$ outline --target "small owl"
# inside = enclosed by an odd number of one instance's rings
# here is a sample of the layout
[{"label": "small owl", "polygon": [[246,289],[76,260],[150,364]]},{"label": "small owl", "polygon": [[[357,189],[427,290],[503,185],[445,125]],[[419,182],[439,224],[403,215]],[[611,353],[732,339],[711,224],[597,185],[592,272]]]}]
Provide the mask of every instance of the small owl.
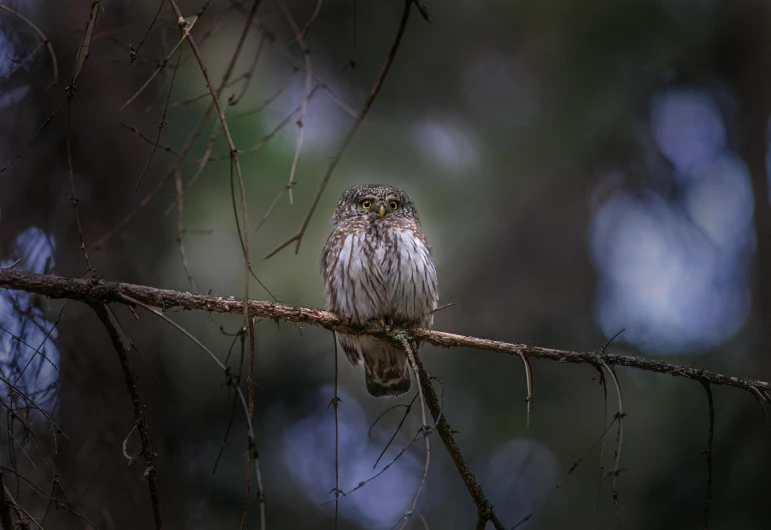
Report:
[{"label": "small owl", "polygon": [[[421,229],[417,211],[407,193],[391,186],[367,185],[351,187],[343,193],[332,218],[334,229],[323,248],[321,266],[326,292],[326,309],[354,325],[363,326],[378,323],[386,330],[392,326],[428,328],[433,324],[433,311],[437,308],[438,296],[437,278],[431,248]],[[410,390],[411,382],[406,352],[391,343],[368,336],[339,335],[339,342],[349,361],[355,366],[364,363],[366,387],[371,396],[399,396]]]}]

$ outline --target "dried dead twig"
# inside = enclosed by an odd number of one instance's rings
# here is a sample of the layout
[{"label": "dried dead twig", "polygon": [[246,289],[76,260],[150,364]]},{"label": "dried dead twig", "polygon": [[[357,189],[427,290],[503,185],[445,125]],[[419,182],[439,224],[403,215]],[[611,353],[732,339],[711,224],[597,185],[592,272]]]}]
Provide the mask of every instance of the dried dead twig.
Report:
[{"label": "dried dead twig", "polygon": [[475,503],[481,519],[492,522],[495,530],[505,530],[504,526],[496,514],[492,505],[483,492],[481,487],[469,467],[454,437],[453,431],[446,419],[446,415],[442,413],[440,402],[431,383],[431,377],[423,365],[419,355],[413,355],[418,376],[425,393],[427,405],[436,424],[436,428],[472,499]]},{"label": "dried dead twig", "polygon": [[180,47],[177,54],[177,59],[174,67],[164,107],[163,108],[162,115],[158,125],[158,129],[151,153],[135,185],[134,189],[137,190],[146,172],[149,167],[158,148],[158,146],[163,129],[166,124],[166,118],[170,100],[179,67],[182,54],[182,50]]},{"label": "dried dead twig", "polygon": [[[290,174],[287,186],[290,204],[293,204],[293,197],[292,188],[294,185],[294,178],[303,142],[304,130],[304,121],[311,90],[312,71],[311,56],[310,51],[307,47],[302,33],[293,16],[282,0],[273,0],[279,10],[287,21],[295,34],[295,38],[303,52],[305,64],[305,85],[303,98],[301,104],[300,113],[296,123],[298,130],[298,137],[291,167]],[[317,9],[321,8],[319,3]]]},{"label": "dried dead twig", "polygon": [[[42,41],[42,44],[45,44],[51,57],[53,72],[53,81],[49,86],[57,85],[59,76],[58,71],[58,63],[54,49],[49,39],[41,29],[26,17],[17,11],[7,6],[0,4],[0,10],[5,11],[17,17],[25,23],[38,34]],[[31,57],[34,53],[27,57]]]},{"label": "dried dead twig", "polygon": [[344,139],[340,147],[328,166],[327,170],[321,181],[308,210],[297,232],[287,240],[266,255],[264,259],[268,259],[291,244],[296,242],[295,253],[299,252],[301,242],[311,218],[328,183],[333,172],[356,132],[369,111],[383,84],[393,62],[402,40],[412,6],[412,0],[405,0],[404,8],[395,38],[379,75],[369,95]]},{"label": "dried dead twig", "polygon": [[11,506],[9,499],[5,494],[5,487],[2,473],[0,473],[0,523],[2,526],[2,530],[13,530],[14,528],[10,510]]},{"label": "dried dead twig", "polygon": [[72,101],[75,95],[77,81],[90,55],[91,43],[96,27],[101,0],[94,0],[91,6],[77,54],[75,59],[70,83],[66,90],[67,107],[66,112],[66,150],[71,192],[69,199],[73,208],[74,217],[80,241],[80,249],[83,254],[88,272],[92,269],[84,239],[78,206],[79,200],[76,194],[75,188],[71,138],[71,121]]},{"label": "dried dead twig", "polygon": [[707,383],[702,383],[707,396],[709,417],[709,426],[706,453],[707,469],[707,487],[704,512],[703,529],[708,530],[709,526],[709,517],[712,501],[713,462],[713,445],[714,433],[715,417],[713,397],[711,386]]},{"label": "dried dead twig", "polygon": [[607,372],[614,384],[616,391],[618,402],[618,410],[617,414],[618,422],[618,427],[616,441],[614,463],[614,468],[612,472],[612,476],[611,493],[615,507],[617,523],[620,529],[621,525],[619,510],[617,481],[620,470],[619,466],[620,462],[621,452],[623,444],[623,421],[624,417],[622,396],[619,382],[614,370],[605,363],[600,363]]},{"label": "dried dead twig", "polygon": [[399,530],[403,530],[409,521],[410,518],[415,511],[417,502],[428,475],[431,454],[429,438],[430,429],[426,417],[426,401],[416,362],[416,356],[408,340],[404,334],[400,334],[396,336],[401,343],[401,345],[407,356],[416,379],[421,406],[421,430],[425,442],[426,454],[424,468],[420,481],[409,507],[406,511],[399,526]]},{"label": "dried dead twig", "polygon": [[[600,435],[588,449],[574,461],[563,477],[549,493],[552,494],[559,490],[566,481],[575,471],[578,467],[586,458],[598,443],[603,443],[608,432],[615,422],[619,420],[619,415],[617,414],[612,421],[608,424]],[[537,507],[517,522],[511,529],[514,530],[530,520],[542,510],[546,504],[545,498]]]},{"label": "dried dead twig", "polygon": [[108,333],[118,356],[124,375],[126,385],[133,405],[136,424],[140,439],[142,455],[145,462],[144,476],[147,478],[153,511],[156,530],[161,530],[163,526],[157,473],[153,462],[156,455],[151,450],[150,446],[149,433],[145,412],[146,408],[140,397],[136,382],[136,378],[128,358],[128,353],[124,346],[120,335],[107,310],[106,306],[102,303],[95,303],[91,306]]},{"label": "dried dead twig", "polygon": [[[198,18],[194,17],[186,26],[181,37],[172,49],[160,64],[158,64],[156,68],[150,76],[145,82],[118,110],[120,112],[133,102],[147,87],[154,79],[167,65],[172,56],[185,41]],[[178,68],[179,58],[175,70]]]}]

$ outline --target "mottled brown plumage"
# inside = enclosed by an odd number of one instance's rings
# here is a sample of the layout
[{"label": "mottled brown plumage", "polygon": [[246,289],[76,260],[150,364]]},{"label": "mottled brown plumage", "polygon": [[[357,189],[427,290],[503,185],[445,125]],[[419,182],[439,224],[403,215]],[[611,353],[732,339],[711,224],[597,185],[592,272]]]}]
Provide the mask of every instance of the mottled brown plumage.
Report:
[{"label": "mottled brown plumage", "polygon": [[[344,192],[337,206],[332,221],[334,228],[323,249],[321,263],[327,301],[326,308],[357,326],[363,326],[376,322],[387,328],[392,326],[429,328],[433,322],[433,314],[438,302],[438,286],[431,248],[420,228],[418,213],[407,193],[391,186],[369,185],[351,187]],[[396,396],[406,393],[410,387],[410,376],[405,352],[391,343],[368,336],[339,335],[340,345],[353,366],[364,363],[367,391],[374,396]]]}]

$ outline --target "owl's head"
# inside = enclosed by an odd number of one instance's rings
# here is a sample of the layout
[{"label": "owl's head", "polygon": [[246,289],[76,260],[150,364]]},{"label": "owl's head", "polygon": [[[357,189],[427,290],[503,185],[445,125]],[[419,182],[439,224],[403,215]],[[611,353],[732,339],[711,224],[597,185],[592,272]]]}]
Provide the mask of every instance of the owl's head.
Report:
[{"label": "owl's head", "polygon": [[418,220],[418,214],[408,194],[404,191],[394,187],[385,185],[365,185],[351,187],[344,191],[338,203],[331,222],[336,225],[342,221],[358,218],[368,218],[374,221],[381,219],[386,220],[393,217]]}]

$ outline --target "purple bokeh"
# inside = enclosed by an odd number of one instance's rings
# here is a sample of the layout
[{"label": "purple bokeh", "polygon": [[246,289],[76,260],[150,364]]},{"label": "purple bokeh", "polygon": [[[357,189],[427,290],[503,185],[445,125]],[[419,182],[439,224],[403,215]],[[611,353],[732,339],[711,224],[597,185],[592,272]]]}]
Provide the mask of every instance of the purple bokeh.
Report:
[{"label": "purple bokeh", "polygon": [[[0,365],[3,377],[32,398],[39,407],[51,411],[56,395],[56,384],[58,380],[59,352],[55,344],[58,334],[52,323],[46,319],[38,306],[34,305],[32,296],[26,292],[5,290],[0,293],[0,325],[5,331],[0,330]],[[18,236],[16,242],[16,257],[21,259],[14,269],[42,273],[53,265],[53,254],[55,246],[54,240],[38,227],[30,227]],[[0,267],[8,267],[14,263],[15,259],[0,261]],[[0,387],[4,396],[8,391],[5,383],[0,382]]]},{"label": "purple bokeh", "polygon": [[[331,408],[329,414],[312,413],[287,426],[282,435],[284,461],[294,481],[308,499],[320,505],[334,498],[335,476],[335,432]],[[423,467],[423,440],[418,440],[392,465],[381,475],[360,489],[340,498],[339,503],[340,515],[372,529],[390,529],[407,510],[418,485]],[[364,410],[354,397],[339,390],[341,401],[339,408],[339,482],[341,491],[349,492],[361,482],[373,477],[398,454],[411,438],[406,425],[381,460],[376,470],[373,466],[392,433],[384,427],[376,426],[368,437],[368,430],[374,418],[367,418]],[[333,386],[319,388],[316,403],[328,402],[333,394]],[[320,508],[333,514],[334,502]],[[418,506],[425,505],[423,496]],[[399,415],[402,411],[395,411],[391,414]]]},{"label": "purple bokeh", "polygon": [[686,350],[705,350],[727,340],[739,330],[749,314],[751,301],[746,271],[754,240],[752,191],[749,174],[743,162],[725,146],[726,131],[719,110],[707,94],[693,90],[676,90],[654,97],[651,115],[652,128],[658,147],[674,166],[679,199],[667,199],[651,190],[635,194],[618,192],[597,209],[589,229],[590,248],[598,271],[596,318],[605,335],[609,337],[626,328],[621,339],[643,348],[665,353]]}]

